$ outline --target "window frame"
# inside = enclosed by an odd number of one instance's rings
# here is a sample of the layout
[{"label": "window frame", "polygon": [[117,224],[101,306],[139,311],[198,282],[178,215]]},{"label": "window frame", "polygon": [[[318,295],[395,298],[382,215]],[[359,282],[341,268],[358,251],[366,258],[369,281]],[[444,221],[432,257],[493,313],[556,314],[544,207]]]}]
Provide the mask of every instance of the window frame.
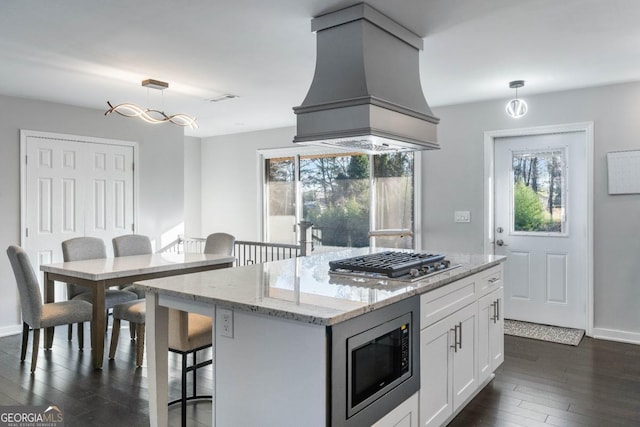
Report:
[{"label": "window frame", "polygon": [[[557,148],[547,149],[525,150],[511,150],[511,167],[510,171],[509,206],[509,235],[515,236],[544,237],[553,237],[566,238],[570,236],[570,223],[568,213],[570,209],[570,193],[568,177],[569,169],[569,146],[563,146]],[[563,160],[562,177],[562,185],[561,190],[564,210],[561,228],[562,230],[558,232],[540,231],[521,231],[515,230],[515,174],[513,166],[513,160],[515,156],[523,155],[552,153],[555,151],[561,152]]]},{"label": "window frame", "polygon": [[[296,225],[300,222],[302,215],[302,199],[300,177],[300,158],[305,156],[322,155],[339,155],[353,152],[353,150],[343,150],[332,148],[309,146],[299,146],[287,148],[257,149],[256,154],[258,177],[258,192],[259,232],[263,241],[268,241],[268,232],[267,228],[268,218],[266,169],[265,164],[267,159],[289,157],[294,157],[294,170],[296,201]],[[422,169],[421,165],[422,157],[421,152],[417,151],[414,155],[413,186],[414,207],[413,218],[413,250],[420,250],[422,246],[421,217],[422,197]],[[369,156],[370,171],[369,176],[370,192],[370,202],[369,229],[371,230],[375,222],[375,200],[374,187],[373,160],[373,154],[362,153]],[[296,227],[296,242],[300,241],[299,227]]]}]

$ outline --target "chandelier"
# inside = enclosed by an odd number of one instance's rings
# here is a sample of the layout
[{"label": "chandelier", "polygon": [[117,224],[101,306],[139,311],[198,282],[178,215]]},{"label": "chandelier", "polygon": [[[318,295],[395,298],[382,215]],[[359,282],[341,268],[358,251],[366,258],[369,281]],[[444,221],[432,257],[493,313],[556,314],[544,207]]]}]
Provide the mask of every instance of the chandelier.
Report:
[{"label": "chandelier", "polygon": [[[169,122],[179,126],[194,128],[199,128],[196,119],[186,114],[180,114],[168,115],[163,111],[155,109],[143,108],[135,104],[129,103],[124,103],[113,106],[108,100],[107,102],[109,109],[105,112],[105,116],[114,112],[126,117],[137,117],[148,123],[155,124]],[[161,90],[168,89],[169,83],[151,79],[142,80],[142,86],[153,89]]]}]

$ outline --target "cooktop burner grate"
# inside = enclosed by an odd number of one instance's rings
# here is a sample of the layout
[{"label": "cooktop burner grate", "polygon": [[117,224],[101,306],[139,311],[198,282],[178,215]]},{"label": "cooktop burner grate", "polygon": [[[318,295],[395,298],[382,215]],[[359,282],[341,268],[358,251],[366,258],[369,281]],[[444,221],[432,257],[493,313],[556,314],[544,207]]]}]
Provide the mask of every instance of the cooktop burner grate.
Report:
[{"label": "cooktop burner grate", "polygon": [[415,276],[417,270],[426,273],[449,268],[450,264],[446,259],[444,255],[409,252],[391,251],[377,253],[338,260],[329,262],[331,272],[359,272],[374,273],[384,275],[390,278],[395,278],[411,274]]}]

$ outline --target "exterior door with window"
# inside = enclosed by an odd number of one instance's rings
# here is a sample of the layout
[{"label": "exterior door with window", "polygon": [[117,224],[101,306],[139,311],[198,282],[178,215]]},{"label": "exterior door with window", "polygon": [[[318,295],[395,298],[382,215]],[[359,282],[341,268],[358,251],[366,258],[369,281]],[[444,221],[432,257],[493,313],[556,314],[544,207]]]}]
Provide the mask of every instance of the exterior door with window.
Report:
[{"label": "exterior door with window", "polygon": [[583,132],[564,133],[495,138],[495,253],[508,256],[505,265],[505,318],[567,327],[586,328],[587,262],[587,207],[586,152]]}]

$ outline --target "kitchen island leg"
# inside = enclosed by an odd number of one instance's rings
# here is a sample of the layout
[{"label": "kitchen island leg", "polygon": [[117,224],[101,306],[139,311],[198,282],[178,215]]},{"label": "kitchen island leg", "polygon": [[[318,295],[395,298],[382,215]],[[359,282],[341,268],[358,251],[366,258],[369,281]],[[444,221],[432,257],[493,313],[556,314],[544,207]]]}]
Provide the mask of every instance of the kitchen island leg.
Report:
[{"label": "kitchen island leg", "polygon": [[146,324],[149,401],[149,407],[150,425],[156,427],[168,427],[168,308],[158,305],[158,294],[151,292],[146,292]]}]

